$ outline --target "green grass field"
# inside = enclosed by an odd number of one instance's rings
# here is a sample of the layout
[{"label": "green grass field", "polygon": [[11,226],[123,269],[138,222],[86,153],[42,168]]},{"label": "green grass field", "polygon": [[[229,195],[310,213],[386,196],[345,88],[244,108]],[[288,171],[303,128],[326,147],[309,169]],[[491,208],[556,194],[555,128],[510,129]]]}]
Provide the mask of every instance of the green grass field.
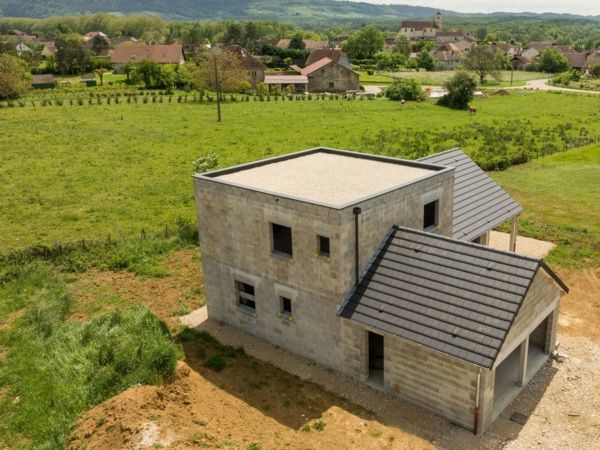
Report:
[{"label": "green grass field", "polygon": [[[474,101],[478,111],[476,116],[439,107],[429,102],[408,104],[401,110],[397,103],[385,100],[345,101],[318,100],[299,102],[262,102],[228,103],[223,106],[224,123],[215,123],[215,104],[126,104],[8,108],[0,109],[2,160],[0,174],[0,220],[0,250],[26,247],[37,243],[52,244],[58,241],[105,239],[109,233],[115,239],[121,232],[127,235],[139,234],[140,230],[160,230],[180,216],[191,220],[194,216],[194,203],[191,177],[195,158],[216,151],[221,167],[317,146],[326,146],[357,150],[364,149],[363,138],[388,129],[426,132],[433,134],[455,127],[469,128],[474,124],[495,124],[503,130],[503,120],[523,118],[541,128],[568,122],[588,128],[592,134],[600,134],[600,99],[592,96],[524,92]],[[474,144],[470,141],[464,146],[468,152]],[[506,129],[506,134],[520,131]]]},{"label": "green grass field", "polygon": [[[382,71],[371,75],[361,72],[360,76],[361,83],[368,84],[387,84],[397,77],[417,79],[421,84],[425,85],[440,86],[457,72],[455,71],[434,71],[430,72],[424,71],[414,71],[388,72]],[[548,74],[537,72],[513,71],[513,86],[523,86],[527,80],[550,78]],[[505,87],[510,86],[511,71],[501,71],[501,80],[497,81],[489,75],[482,87]]]},{"label": "green grass field", "polygon": [[550,155],[520,166],[516,166],[502,172],[492,173],[493,178],[501,184],[524,207],[525,211],[519,220],[520,232],[541,239],[557,243],[557,248],[549,255],[548,260],[555,265],[600,267],[600,144],[559,154]]}]

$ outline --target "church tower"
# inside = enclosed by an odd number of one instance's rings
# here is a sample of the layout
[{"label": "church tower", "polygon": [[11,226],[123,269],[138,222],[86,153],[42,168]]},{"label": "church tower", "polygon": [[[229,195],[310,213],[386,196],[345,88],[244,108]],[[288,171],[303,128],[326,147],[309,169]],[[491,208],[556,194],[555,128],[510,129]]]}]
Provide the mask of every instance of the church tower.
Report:
[{"label": "church tower", "polygon": [[442,13],[439,11],[438,11],[435,16],[434,22],[439,30],[443,29],[442,28]]}]

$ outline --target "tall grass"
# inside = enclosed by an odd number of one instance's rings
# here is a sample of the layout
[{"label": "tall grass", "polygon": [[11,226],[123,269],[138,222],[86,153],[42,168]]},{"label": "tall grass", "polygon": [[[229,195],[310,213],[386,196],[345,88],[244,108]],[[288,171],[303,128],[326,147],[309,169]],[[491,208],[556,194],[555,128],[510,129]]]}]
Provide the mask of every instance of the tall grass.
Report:
[{"label": "tall grass", "polygon": [[0,403],[0,446],[51,449],[64,448],[71,427],[78,414],[125,389],[136,384],[157,384],[174,373],[177,360],[182,356],[179,346],[174,343],[165,324],[143,307],[135,307],[128,311],[106,313],[87,323],[75,323],[67,320],[72,300],[64,278],[56,274],[48,264],[38,261],[22,266],[4,267],[0,273],[0,324],[0,347],[7,353],[0,361],[0,387],[4,388]]}]

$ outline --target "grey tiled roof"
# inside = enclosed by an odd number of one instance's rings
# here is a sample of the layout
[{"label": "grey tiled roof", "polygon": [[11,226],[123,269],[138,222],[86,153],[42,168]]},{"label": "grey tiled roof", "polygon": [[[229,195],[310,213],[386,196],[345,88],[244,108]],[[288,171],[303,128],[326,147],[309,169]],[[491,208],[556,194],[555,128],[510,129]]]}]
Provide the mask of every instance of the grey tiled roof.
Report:
[{"label": "grey tiled roof", "polygon": [[455,168],[453,220],[453,238],[465,240],[473,240],[485,232],[494,228],[523,211],[522,207],[515,201],[474,162],[461,149],[454,149],[423,158],[418,161]]},{"label": "grey tiled roof", "polygon": [[357,287],[350,292],[338,315],[377,330],[397,336],[484,368],[491,368],[535,275],[543,261],[463,241],[402,227],[393,227],[372,260]]}]

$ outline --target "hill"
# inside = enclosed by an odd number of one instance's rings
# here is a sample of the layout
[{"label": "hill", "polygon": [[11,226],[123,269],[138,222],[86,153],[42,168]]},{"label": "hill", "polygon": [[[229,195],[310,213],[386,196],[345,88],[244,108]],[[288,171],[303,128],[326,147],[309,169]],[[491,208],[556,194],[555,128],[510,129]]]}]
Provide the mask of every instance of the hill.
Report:
[{"label": "hill", "polygon": [[290,20],[296,22],[311,19],[324,20],[335,19],[339,21],[354,21],[383,19],[429,17],[437,10],[433,8],[399,5],[376,5],[367,3],[329,0],[207,0],[200,1],[188,0],[50,0],[42,2],[35,0],[0,0],[0,16],[13,17],[45,17],[55,15],[64,15],[100,12],[115,12],[124,14],[147,13],[157,14],[166,18],[193,19],[259,19]]},{"label": "hill", "polygon": [[[349,23],[360,24],[368,22],[389,22],[401,19],[428,18],[434,15],[436,8],[402,5],[385,5],[335,0],[150,0],[49,0],[41,2],[37,0],[0,0],[0,17],[23,17],[38,18],[63,15],[77,15],[89,13],[106,12],[125,14],[150,13],[169,19],[207,19],[214,20],[225,19],[274,20],[292,22],[298,25],[310,24],[311,26]],[[443,9],[444,17],[465,19],[488,18],[493,20],[554,19],[583,19],[585,17],[565,14],[538,14],[528,13],[510,14],[504,13],[482,14],[463,14]],[[585,19],[600,19],[588,16]]]}]

